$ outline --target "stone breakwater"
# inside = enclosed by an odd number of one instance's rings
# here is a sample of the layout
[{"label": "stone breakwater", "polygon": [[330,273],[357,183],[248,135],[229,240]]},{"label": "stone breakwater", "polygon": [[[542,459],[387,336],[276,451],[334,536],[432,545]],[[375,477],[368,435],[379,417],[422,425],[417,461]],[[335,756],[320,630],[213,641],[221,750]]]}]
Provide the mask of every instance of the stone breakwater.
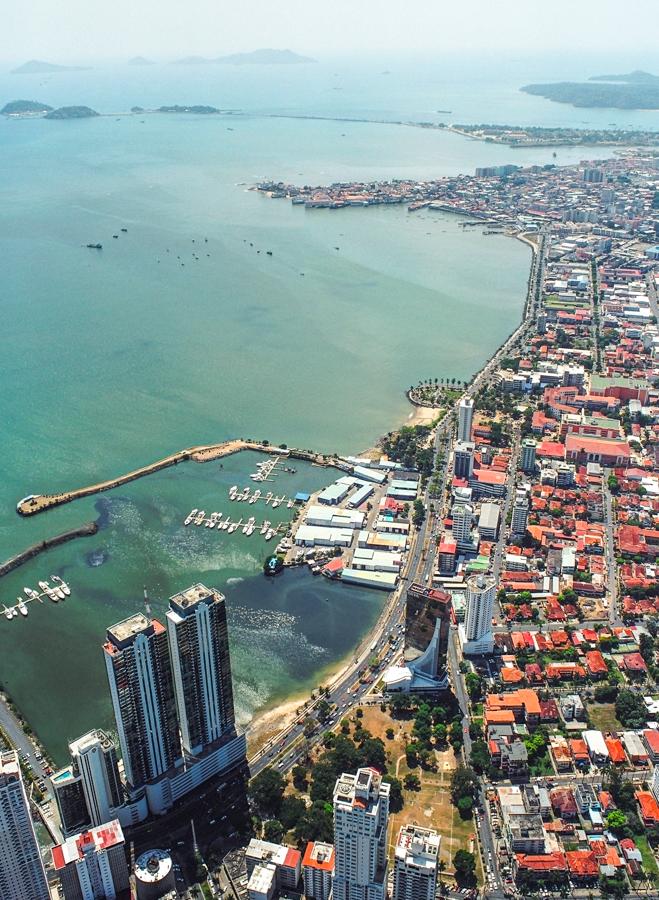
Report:
[{"label": "stone breakwater", "polygon": [[336,457],[327,456],[310,450],[276,447],[262,443],[239,439],[208,445],[202,445],[182,450],[147,465],[111,479],[80,488],[54,494],[32,494],[19,501],[16,508],[19,515],[30,516],[84,497],[107,491],[185,461],[192,460],[201,463],[219,459],[244,450],[249,450],[306,460],[317,465],[331,466],[348,471],[353,468]]},{"label": "stone breakwater", "polygon": [[0,577],[2,577],[43,552],[79,537],[92,536],[96,534],[98,530],[97,522],[89,522],[80,526],[36,543],[0,564]]}]

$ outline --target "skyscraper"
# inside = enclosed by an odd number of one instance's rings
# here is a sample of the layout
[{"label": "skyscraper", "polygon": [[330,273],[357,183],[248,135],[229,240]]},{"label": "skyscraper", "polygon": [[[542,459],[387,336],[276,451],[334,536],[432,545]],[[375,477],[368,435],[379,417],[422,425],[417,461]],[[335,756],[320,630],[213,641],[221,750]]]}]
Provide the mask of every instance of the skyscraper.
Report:
[{"label": "skyscraper", "polygon": [[121,892],[127,891],[129,887],[129,873],[124,844],[124,835],[118,820],[114,820],[72,836],[62,844],[51,848],[53,864],[59,878],[65,900],[113,900]]},{"label": "skyscraper", "polygon": [[474,455],[475,446],[473,442],[467,441],[456,441],[454,449],[454,474],[456,478],[469,479],[473,473]]},{"label": "skyscraper", "polygon": [[394,879],[393,900],[435,900],[440,843],[439,832],[414,825],[401,826],[396,842],[394,862]]},{"label": "skyscraper", "polygon": [[520,468],[526,473],[533,474],[535,470],[537,443],[533,438],[527,438],[522,442]]},{"label": "skyscraper", "polygon": [[458,412],[458,417],[457,440],[463,442],[467,442],[471,441],[471,436],[473,416],[474,400],[469,397],[463,397],[459,403]]},{"label": "skyscraper", "polygon": [[166,614],[168,640],[171,658],[177,710],[183,748],[186,753],[194,755],[200,753],[207,746],[234,729],[234,711],[225,600],[223,595],[199,583],[170,597],[170,608]]},{"label": "skyscraper", "polygon": [[162,624],[139,613],[116,624],[107,630],[107,639],[104,645],[106,667],[127,782],[132,789],[158,777],[180,761],[180,749],[173,681],[166,630]]},{"label": "skyscraper", "polygon": [[4,900],[49,900],[50,896],[29,807],[29,803],[23,782],[17,753],[13,750],[0,752],[0,897]]},{"label": "skyscraper", "polygon": [[337,780],[333,795],[335,848],[335,867],[333,881],[333,900],[384,900],[387,881],[386,876],[387,834],[390,788],[375,769],[361,768],[356,775],[344,774]]},{"label": "skyscraper", "polygon": [[478,540],[477,536],[472,537],[472,528],[474,512],[473,507],[469,504],[455,503],[451,509],[452,525],[452,534],[457,545],[457,549],[463,551],[476,551],[478,548]]},{"label": "skyscraper", "polygon": [[512,510],[511,528],[512,534],[521,535],[525,533],[528,521],[529,507],[526,491],[522,489],[517,489],[515,499]]},{"label": "skyscraper", "polygon": [[460,626],[463,636],[463,654],[480,654],[489,653],[493,650],[492,615],[496,589],[496,579],[489,575],[473,575],[467,581],[466,611],[464,627]]}]

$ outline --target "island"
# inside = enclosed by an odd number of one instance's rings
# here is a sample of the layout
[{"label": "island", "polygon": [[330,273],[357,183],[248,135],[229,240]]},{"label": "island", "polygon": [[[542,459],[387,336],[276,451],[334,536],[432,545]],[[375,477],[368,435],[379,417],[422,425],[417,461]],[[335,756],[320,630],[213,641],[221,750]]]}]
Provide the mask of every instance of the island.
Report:
[{"label": "island", "polygon": [[215,62],[223,64],[242,65],[284,65],[310,63],[316,62],[315,59],[298,54],[288,49],[281,50],[277,49],[264,48],[244,53],[239,53],[223,56],[216,59]]},{"label": "island", "polygon": [[156,112],[165,113],[181,113],[204,114],[215,114],[220,113],[219,109],[212,106],[204,105],[174,105],[170,106],[162,106],[157,109]]},{"label": "island", "polygon": [[612,108],[629,110],[634,109],[659,109],[659,77],[643,71],[637,71],[624,75],[613,75],[593,76],[586,82],[561,82],[542,84],[531,84],[523,86],[521,90],[526,93],[546,98],[555,102],[570,104],[580,108]]},{"label": "island", "polygon": [[16,68],[11,70],[10,74],[47,74],[71,71],[82,71],[87,70],[91,67],[81,66],[60,65],[38,60],[30,60]]},{"label": "island", "polygon": [[99,116],[99,113],[87,106],[64,106],[46,113],[45,119],[62,120],[89,118]]},{"label": "island", "polygon": [[154,64],[154,62],[142,56],[137,56],[132,58],[128,61],[128,65],[135,66],[149,66]]},{"label": "island", "polygon": [[51,111],[54,108],[47,104],[31,100],[16,100],[7,103],[0,111],[0,114],[7,116],[20,117],[37,116],[41,116]]}]

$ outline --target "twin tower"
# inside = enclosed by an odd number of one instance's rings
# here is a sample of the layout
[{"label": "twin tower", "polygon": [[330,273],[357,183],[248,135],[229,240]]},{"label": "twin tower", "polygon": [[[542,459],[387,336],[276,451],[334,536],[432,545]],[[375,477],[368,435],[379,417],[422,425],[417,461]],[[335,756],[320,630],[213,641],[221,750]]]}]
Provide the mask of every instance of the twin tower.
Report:
[{"label": "twin tower", "polygon": [[[117,791],[112,771],[115,767],[116,754],[107,750],[108,737],[101,732],[92,732],[70,745],[73,764],[52,778],[65,830],[80,824],[67,821],[64,787],[79,784],[79,803],[93,826],[97,808],[101,818],[109,812],[125,826],[135,825],[151,814],[165,813],[175,802],[208,779],[245,763],[245,736],[236,733],[225,600],[222,594],[199,583],[171,597],[164,625],[140,612],[108,628],[103,649],[123,765],[123,778]],[[104,758],[103,766],[90,764],[95,759]]]}]

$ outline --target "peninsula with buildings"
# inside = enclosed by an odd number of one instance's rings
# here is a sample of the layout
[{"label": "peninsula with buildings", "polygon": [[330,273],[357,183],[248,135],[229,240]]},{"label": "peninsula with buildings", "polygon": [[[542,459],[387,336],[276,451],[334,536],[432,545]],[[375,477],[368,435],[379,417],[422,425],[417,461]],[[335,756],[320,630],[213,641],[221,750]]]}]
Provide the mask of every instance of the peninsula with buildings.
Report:
[{"label": "peninsula with buildings", "polygon": [[[130,887],[138,898],[180,893],[254,900],[304,896],[313,900],[415,900],[576,896],[656,895],[659,846],[659,171],[656,155],[646,151],[564,167],[496,167],[450,178],[300,187],[271,181],[258,186],[265,195],[292,200],[304,215],[351,215],[349,207],[388,203],[462,214],[465,223],[527,240],[534,250],[522,322],[466,386],[444,377],[409,388],[415,402],[442,404],[435,420],[386,434],[375,454],[331,459],[341,474],[315,495],[300,495],[287,553],[304,556],[327,578],[377,585],[389,595],[376,625],[343,668],[265,733],[242,735],[235,725],[225,596],[198,582],[172,596],[162,623],[145,605],[99,636],[118,739],[97,728],[70,742],[70,763],[58,771],[6,702],[0,736],[0,823],[9,840],[0,849],[0,888],[10,898],[19,870],[33,900],[48,900],[47,878],[69,900],[98,872],[118,897]],[[113,485],[103,482],[66,494],[26,498],[19,510],[27,515]],[[186,458],[212,459],[241,448],[230,442],[182,451],[147,470]],[[38,851],[31,815],[39,816],[53,837],[46,870]]]}]

